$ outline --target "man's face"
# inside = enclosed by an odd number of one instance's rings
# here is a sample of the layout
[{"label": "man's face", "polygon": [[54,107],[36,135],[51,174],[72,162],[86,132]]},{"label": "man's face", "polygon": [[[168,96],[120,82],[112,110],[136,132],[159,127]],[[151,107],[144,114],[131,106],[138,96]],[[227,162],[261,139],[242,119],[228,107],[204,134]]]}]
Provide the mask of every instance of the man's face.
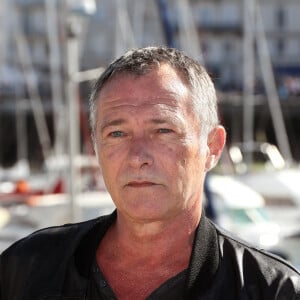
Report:
[{"label": "man's face", "polygon": [[122,215],[138,221],[144,221],[165,220],[184,213],[188,213],[195,209],[201,209],[201,199],[207,149],[200,149],[201,142],[200,131],[201,124],[192,109],[191,96],[188,86],[178,73],[168,65],[164,64],[158,69],[139,77],[126,74],[118,75],[105,84],[99,95],[98,102],[96,132],[96,146],[100,164],[106,186],[118,210]]}]

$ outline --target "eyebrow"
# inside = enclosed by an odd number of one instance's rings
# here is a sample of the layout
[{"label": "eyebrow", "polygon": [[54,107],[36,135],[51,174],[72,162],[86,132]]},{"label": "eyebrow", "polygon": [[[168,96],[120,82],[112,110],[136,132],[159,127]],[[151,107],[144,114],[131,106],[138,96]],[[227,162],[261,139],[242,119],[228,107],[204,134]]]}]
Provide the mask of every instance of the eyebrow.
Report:
[{"label": "eyebrow", "polygon": [[158,124],[171,124],[179,126],[182,124],[182,120],[180,118],[176,117],[172,117],[172,118],[167,117],[165,118],[154,118],[149,121],[149,123]]},{"label": "eyebrow", "polygon": [[[124,125],[122,124],[126,123],[126,120],[122,118],[118,118],[120,119],[116,119],[106,122],[105,121],[101,127],[100,126],[100,131],[102,132],[107,128],[115,126]],[[152,118],[154,119],[150,119],[147,123],[158,124],[165,124],[170,123],[170,120],[166,118],[167,119],[161,118]],[[173,122],[174,124],[174,119]],[[176,123],[179,121],[175,122]]]},{"label": "eyebrow", "polygon": [[154,119],[152,119],[148,122],[152,123],[157,124],[163,124],[168,123],[168,120],[164,119],[160,119],[156,118]]},{"label": "eyebrow", "polygon": [[120,118],[121,119],[116,119],[106,122],[104,122],[102,126],[101,125],[100,129],[102,132],[107,128],[113,126],[117,126],[121,125],[125,123],[125,120]]}]

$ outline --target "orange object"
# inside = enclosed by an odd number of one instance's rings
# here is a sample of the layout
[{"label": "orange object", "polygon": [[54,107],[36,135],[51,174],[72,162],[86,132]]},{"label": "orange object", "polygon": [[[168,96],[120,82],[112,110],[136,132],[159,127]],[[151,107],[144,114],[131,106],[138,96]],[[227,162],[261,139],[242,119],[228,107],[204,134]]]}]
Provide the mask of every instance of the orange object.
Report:
[{"label": "orange object", "polygon": [[19,180],[18,182],[17,180],[15,191],[17,193],[22,193],[20,194],[27,193],[30,191],[30,187],[27,181],[23,180]]}]

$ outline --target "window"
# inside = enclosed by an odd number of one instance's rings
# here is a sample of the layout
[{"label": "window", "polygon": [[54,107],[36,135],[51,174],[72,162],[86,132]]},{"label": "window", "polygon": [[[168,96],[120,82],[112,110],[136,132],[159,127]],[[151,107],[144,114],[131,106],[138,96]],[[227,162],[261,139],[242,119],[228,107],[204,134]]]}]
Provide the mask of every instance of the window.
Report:
[{"label": "window", "polygon": [[277,41],[277,51],[278,55],[283,55],[285,50],[285,43],[283,39],[281,38],[280,37]]},{"label": "window", "polygon": [[279,7],[276,13],[277,15],[276,17],[278,29],[279,27],[280,29],[284,27],[286,22],[285,13],[284,9],[282,8],[284,7]]}]

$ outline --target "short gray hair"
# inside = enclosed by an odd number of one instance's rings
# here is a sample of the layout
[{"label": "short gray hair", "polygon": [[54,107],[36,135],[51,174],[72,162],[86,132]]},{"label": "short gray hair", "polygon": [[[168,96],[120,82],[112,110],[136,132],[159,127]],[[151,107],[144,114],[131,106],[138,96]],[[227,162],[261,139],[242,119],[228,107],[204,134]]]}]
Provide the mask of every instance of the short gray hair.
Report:
[{"label": "short gray hair", "polygon": [[208,133],[219,123],[217,108],[217,100],[216,93],[213,82],[204,67],[181,51],[173,48],[161,47],[145,47],[147,48],[133,49],[128,51],[123,55],[111,63],[95,82],[92,88],[90,99],[90,123],[93,140],[95,136],[97,104],[97,100],[102,89],[106,82],[118,74],[131,74],[141,76],[159,67],[161,63],[166,63],[183,75],[191,89],[192,99],[195,112],[198,115],[201,126],[201,133],[202,137],[207,137]]}]

